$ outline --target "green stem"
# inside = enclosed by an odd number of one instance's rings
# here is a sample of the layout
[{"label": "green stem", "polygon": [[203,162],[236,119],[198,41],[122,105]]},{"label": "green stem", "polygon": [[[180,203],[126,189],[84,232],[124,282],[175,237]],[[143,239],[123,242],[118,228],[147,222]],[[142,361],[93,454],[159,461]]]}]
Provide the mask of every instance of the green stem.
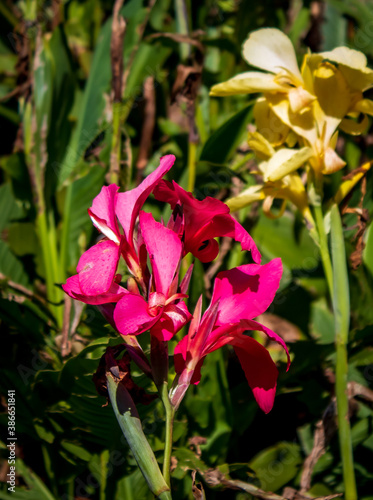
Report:
[{"label": "green stem", "polygon": [[322,263],[325,275],[327,282],[330,295],[333,299],[333,274],[332,265],[329,252],[328,245],[327,237],[325,231],[322,210],[321,206],[315,204],[314,210],[316,226],[319,238],[320,251]]},{"label": "green stem", "polygon": [[[175,8],[176,16],[177,32],[182,35],[188,35],[189,31],[188,26],[188,15],[185,0],[175,0]],[[181,60],[184,61],[190,56],[190,45],[186,43],[180,43],[179,46]]]},{"label": "green stem", "polygon": [[163,476],[168,486],[171,487],[170,469],[171,463],[172,448],[173,436],[173,427],[175,411],[170,401],[168,393],[168,385],[165,381],[160,389],[159,387],[160,394],[165,410],[166,415],[166,419],[165,426],[166,424],[165,445],[164,451],[163,472]]},{"label": "green stem", "polygon": [[66,189],[65,199],[64,204],[64,215],[62,227],[61,241],[60,256],[60,265],[64,273],[67,271],[68,263],[68,248],[69,244],[68,239],[70,223],[71,213],[72,189],[72,183],[69,183]]},{"label": "green stem", "polygon": [[337,205],[333,205],[331,209],[331,235],[333,266],[334,271],[333,278],[334,293],[333,300],[333,305],[335,322],[336,362],[336,391],[338,426],[340,448],[342,459],[344,483],[345,487],[345,500],[357,500],[357,496],[350,425],[349,416],[349,405],[347,389],[348,367],[347,345],[348,341],[350,312],[349,284],[342,225],[341,219]]},{"label": "green stem", "polygon": [[155,456],[147,440],[143,431],[141,422],[134,403],[129,393],[124,385],[119,380],[115,380],[111,374],[107,372],[107,384],[109,396],[115,415],[123,433],[130,447],[136,461],[149,487],[153,494],[163,500],[171,500],[171,495],[169,487],[164,479],[160,470]]},{"label": "green stem", "polygon": [[316,194],[316,199],[314,205],[314,211],[316,227],[318,233],[321,258],[324,271],[327,282],[328,287],[331,298],[333,299],[333,270],[328,246],[328,242],[327,237],[324,226],[324,222],[322,208],[323,187],[323,183],[322,174],[314,179],[314,183]]},{"label": "green stem", "polygon": [[121,118],[122,110],[121,112],[122,104],[119,102],[113,102],[113,131],[111,148],[110,163],[110,169],[109,173],[110,177],[110,183],[119,184],[120,169],[122,144],[121,143]]},{"label": "green stem", "polygon": [[194,142],[189,141],[188,146],[188,171],[189,175],[188,180],[188,191],[193,192],[195,184],[196,170],[196,160],[197,148],[197,144]]}]

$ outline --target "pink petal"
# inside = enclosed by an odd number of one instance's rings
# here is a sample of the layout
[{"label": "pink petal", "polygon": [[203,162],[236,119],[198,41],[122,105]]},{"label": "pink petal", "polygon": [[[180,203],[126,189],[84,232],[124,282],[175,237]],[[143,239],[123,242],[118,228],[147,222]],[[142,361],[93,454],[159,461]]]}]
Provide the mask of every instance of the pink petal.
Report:
[{"label": "pink petal", "polygon": [[152,267],[156,291],[168,297],[169,290],[179,266],[182,250],[182,245],[177,235],[172,230],[168,229],[154,220],[151,214],[140,212],[140,221],[141,233],[145,243]]},{"label": "pink petal", "polygon": [[270,329],[260,323],[256,321],[250,320],[242,322],[242,325],[245,326],[245,330],[252,330],[261,331],[265,333],[272,341],[274,341],[283,347],[286,353],[287,357],[287,367],[286,372],[289,369],[291,362],[289,353],[286,345],[284,341],[280,336]]},{"label": "pink petal", "polygon": [[167,306],[164,310],[162,315],[158,322],[151,328],[151,334],[155,336],[160,340],[167,341],[171,339],[192,317],[183,301],[178,304],[171,304]]},{"label": "pink petal", "polygon": [[79,284],[83,295],[100,295],[108,292],[113,282],[115,276],[120,255],[120,246],[109,240],[102,240],[85,252],[81,257],[78,263],[77,270],[79,274]]},{"label": "pink petal", "polygon": [[162,313],[162,311],[156,316],[150,315],[148,311],[148,305],[141,295],[134,294],[128,294],[121,298],[121,299],[117,304],[114,311],[114,320],[117,330],[123,335],[137,335],[151,328],[159,319]]},{"label": "pink petal", "polygon": [[[215,330],[212,335],[216,339],[209,338],[210,344],[204,349],[204,356],[216,350],[224,345],[229,344],[233,346],[242,366],[247,380],[257,402],[261,409],[267,414],[272,408],[276,390],[276,385],[278,374],[277,368],[266,348],[250,337],[241,333],[245,328],[244,324],[247,322],[242,322],[242,325],[226,325]],[[192,378],[199,380],[201,374],[195,373]]]},{"label": "pink petal", "polygon": [[[200,247],[203,242],[211,241],[212,238],[221,237],[229,237],[241,243],[241,247],[243,251],[251,251],[253,261],[259,264],[261,260],[261,255],[254,241],[247,231],[241,226],[241,224],[229,214],[223,214],[221,215],[216,215],[194,236],[193,243],[196,247]],[[191,250],[191,252],[195,255],[195,249]]]},{"label": "pink petal", "polygon": [[266,310],[273,300],[281,279],[282,269],[281,259],[277,258],[264,265],[248,264],[219,273],[215,280],[215,284],[211,301],[211,305],[218,300],[220,301],[218,318],[216,324],[217,326],[251,319],[257,316]]},{"label": "pink petal", "polygon": [[228,236],[240,242],[243,250],[251,250],[253,259],[256,263],[260,263],[261,257],[259,252],[252,238],[242,226],[230,215],[228,206],[224,203],[214,198],[208,197],[201,201],[194,198],[192,194],[187,192],[174,182],[161,181],[155,189],[154,192],[155,197],[161,201],[170,203],[172,210],[178,203],[182,204],[185,221],[185,253],[190,252],[203,262],[209,262],[215,258],[218,253],[218,243],[212,238],[223,236]]},{"label": "pink petal", "polygon": [[175,159],[175,155],[166,155],[160,159],[160,165],[155,171],[148,175],[140,185],[136,188],[126,192],[117,194],[117,197],[115,210],[119,220],[123,228],[128,243],[132,241],[134,225],[139,212],[145,201],[156,185],[166,173],[170,170],[174,163]]},{"label": "pink petal", "polygon": [[111,286],[108,291],[104,294],[93,296],[84,295],[81,290],[79,283],[79,275],[75,275],[67,279],[66,284],[63,284],[62,287],[67,294],[71,297],[84,303],[93,305],[97,305],[115,302],[118,302],[124,294],[128,293],[126,289],[120,286],[113,281]]},{"label": "pink petal", "polygon": [[228,206],[219,200],[211,197],[207,197],[203,200],[197,200],[191,193],[186,191],[174,181],[172,183],[162,180],[157,186],[154,191],[154,196],[159,200],[165,202],[170,203],[172,210],[179,202],[182,206],[185,219],[185,225],[191,227],[192,231],[195,232],[205,225],[213,217],[218,214],[230,213]]},{"label": "pink petal", "polygon": [[91,207],[88,211],[94,225],[108,238],[118,244],[120,241],[120,236],[115,213],[115,201],[119,187],[112,183],[109,187],[104,186],[101,191],[94,199]]},{"label": "pink petal", "polygon": [[187,351],[188,345],[188,335],[185,335],[179,343],[175,346],[174,353],[174,365],[176,373],[180,374],[184,369],[187,358],[188,350]]},{"label": "pink petal", "polygon": [[230,343],[233,345],[242,367],[245,373],[246,378],[256,400],[260,408],[267,414],[272,409],[275,397],[278,372],[276,366],[266,348],[252,338],[244,335],[235,336]]}]

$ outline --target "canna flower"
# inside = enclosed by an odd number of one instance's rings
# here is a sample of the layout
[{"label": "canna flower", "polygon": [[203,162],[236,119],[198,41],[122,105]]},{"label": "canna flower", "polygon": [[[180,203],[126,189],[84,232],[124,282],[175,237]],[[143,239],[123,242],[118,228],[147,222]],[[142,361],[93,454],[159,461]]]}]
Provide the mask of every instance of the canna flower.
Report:
[{"label": "canna flower", "polygon": [[[288,37],[277,29],[266,28],[252,32],[243,46],[243,56],[249,64],[265,72],[245,72],[211,88],[211,95],[219,96],[259,92],[263,93],[262,104],[256,106],[255,113],[259,131],[276,147],[290,141],[290,146],[294,145],[294,137],[301,146],[309,148],[307,160],[315,171],[325,174],[332,173],[342,168],[346,164],[335,151],[339,129],[354,135],[359,134],[366,129],[368,122],[367,115],[373,115],[373,102],[363,97],[363,92],[373,86],[373,71],[367,67],[367,61],[362,53],[343,46],[328,52],[316,54],[305,54],[300,71],[298,67],[294,49]],[[271,126],[271,114],[279,118],[284,126],[280,133]],[[281,165],[277,175],[281,175]],[[268,134],[268,128],[274,132]]]},{"label": "canna flower", "polygon": [[[130,271],[145,288],[144,279],[144,267],[141,266],[137,242],[134,236],[135,223],[141,208],[146,199],[163,176],[173,165],[175,158],[172,154],[161,158],[159,167],[148,176],[144,180],[137,188],[123,193],[118,193],[119,187],[114,184],[103,188],[93,201],[88,211],[94,225],[105,237],[83,254],[78,263],[77,270],[78,274],[68,279],[66,284],[62,285],[64,291],[73,298],[89,304],[101,304],[118,301],[127,291],[117,283],[121,281],[121,276],[117,274],[118,262],[122,255]],[[118,220],[123,230],[123,234],[119,229]]]},{"label": "canna flower", "polygon": [[207,197],[201,201],[194,198],[192,194],[186,191],[175,182],[170,182],[162,180],[156,187],[154,191],[154,195],[158,200],[170,203],[172,209],[178,206],[180,207],[184,218],[184,248],[183,255],[191,253],[202,262],[209,262],[215,259],[219,251],[219,246],[215,238],[225,236],[230,237],[241,243],[242,250],[250,250],[254,261],[260,264],[261,256],[253,240],[246,230],[230,215],[229,210],[226,204],[212,197]]},{"label": "canna flower", "polygon": [[270,339],[279,343],[286,351],[289,365],[289,356],[285,343],[276,333],[253,319],[266,310],[272,301],[278,288],[282,272],[281,259],[275,259],[265,265],[247,264],[218,274],[216,279],[210,306],[201,318],[201,297],[198,302],[190,326],[188,334],[177,345],[174,352],[175,369],[179,376],[177,384],[173,389],[171,395],[171,400],[175,407],[179,405],[186,391],[190,384],[198,384],[201,377],[201,368],[206,355],[227,344],[232,345],[238,357],[250,387],[257,402],[261,409],[267,413],[272,409],[275,395],[278,371],[266,348],[252,338],[244,334],[244,330],[256,330],[264,332]]},{"label": "canna flower", "polygon": [[123,295],[115,306],[113,318],[117,330],[123,335],[137,335],[149,329],[151,334],[156,336],[159,340],[167,341],[191,319],[191,315],[182,299],[187,296],[183,286],[178,291],[178,276],[182,254],[182,244],[176,233],[154,220],[151,214],[140,212],[139,223],[139,230],[143,244],[146,248],[145,259],[148,254],[152,268],[151,284],[148,295],[147,300],[143,297],[135,287],[132,292]]},{"label": "canna flower", "polygon": [[[258,166],[259,171],[255,172],[263,177],[263,184],[253,185],[244,190],[238,195],[226,201],[229,208],[233,211],[235,211],[256,201],[264,200],[263,205],[263,211],[270,218],[276,218],[281,216],[285,209],[287,201],[293,203],[301,213],[310,226],[314,228],[314,221],[309,206],[306,190],[298,173],[293,171],[294,167],[299,168],[309,156],[305,147],[301,150],[295,150],[283,148],[276,151],[264,136],[256,132],[249,134],[249,144],[256,153],[258,157],[264,160]],[[279,199],[283,200],[279,213],[274,215],[271,210],[272,204],[274,199]],[[282,170],[279,176],[278,165],[282,165]]]}]

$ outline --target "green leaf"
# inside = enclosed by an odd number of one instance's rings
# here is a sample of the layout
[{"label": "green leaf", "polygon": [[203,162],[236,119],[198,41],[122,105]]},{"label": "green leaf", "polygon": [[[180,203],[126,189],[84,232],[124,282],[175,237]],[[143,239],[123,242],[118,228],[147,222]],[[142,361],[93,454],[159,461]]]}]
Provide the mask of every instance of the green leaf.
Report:
[{"label": "green leaf", "polygon": [[252,111],[252,106],[250,105],[240,111],[227,121],[211,135],[204,146],[200,156],[200,161],[206,161],[215,164],[225,164],[230,159],[241,140],[246,128],[246,125],[250,118]]},{"label": "green leaf", "polygon": [[58,176],[58,183],[60,187],[75,170],[76,167],[82,158],[86,149],[94,140],[101,129],[99,121],[105,106],[105,94],[109,89],[111,77],[110,56],[111,22],[113,21],[109,18],[102,28],[96,45],[89,76],[84,91],[83,97],[80,108],[78,121],[74,130],[65,155],[63,160],[56,172]]},{"label": "green leaf", "polygon": [[373,224],[370,224],[366,234],[366,244],[363,253],[363,261],[366,267],[367,267],[373,277],[373,228],[372,230]]},{"label": "green leaf", "polygon": [[259,453],[249,463],[250,468],[254,470],[261,483],[261,488],[272,491],[276,491],[286,484],[297,475],[302,459],[299,445],[291,443],[281,442],[274,446],[266,449]]},{"label": "green leaf", "polygon": [[17,202],[12,192],[11,185],[7,183],[0,186],[0,232],[4,230],[10,222],[22,217],[24,213],[21,207]]},{"label": "green leaf", "polygon": [[17,256],[21,256],[29,254],[35,254],[37,251],[38,240],[35,231],[35,226],[31,223],[14,223],[9,226],[8,231],[8,243],[11,249]]},{"label": "green leaf", "polygon": [[[104,182],[105,170],[101,167],[97,166],[91,168],[88,174],[72,183],[68,190],[69,202],[65,203],[63,215],[64,221],[63,234],[66,235],[66,242],[64,239],[62,244],[66,249],[66,266],[71,272],[75,271],[75,267],[81,254],[85,250],[84,246],[89,242],[93,229],[92,223],[87,211],[91,205],[94,198],[99,192]],[[84,232],[86,244],[82,245],[80,238]]]},{"label": "green leaf", "polygon": [[11,497],[15,500],[57,500],[45,485],[43,481],[30,469],[27,467],[21,459],[17,459],[15,467],[18,475],[24,480],[27,486],[27,489],[22,487],[16,486],[14,491],[5,493],[0,492],[0,499],[7,500]]},{"label": "green leaf", "polygon": [[71,121],[69,121],[69,115],[73,107],[76,87],[75,74],[73,68],[71,54],[66,39],[63,27],[61,23],[53,32],[49,42],[49,46],[52,68],[52,88],[51,117],[47,141],[48,157],[46,176],[46,183],[47,199],[54,194],[58,179],[57,175],[60,163],[63,161],[70,138],[72,130]]},{"label": "green leaf", "polygon": [[10,280],[14,281],[14,282],[24,286],[28,286],[30,285],[28,276],[25,270],[21,261],[17,259],[11,251],[9,247],[5,242],[0,240],[0,272]]},{"label": "green leaf", "polygon": [[269,258],[280,257],[285,265],[290,269],[302,269],[309,272],[313,270],[318,266],[319,252],[317,247],[305,229],[300,233],[299,241],[296,241],[293,235],[293,221],[285,215],[275,220],[269,219],[262,213],[257,224],[251,234],[257,244],[266,254]]}]

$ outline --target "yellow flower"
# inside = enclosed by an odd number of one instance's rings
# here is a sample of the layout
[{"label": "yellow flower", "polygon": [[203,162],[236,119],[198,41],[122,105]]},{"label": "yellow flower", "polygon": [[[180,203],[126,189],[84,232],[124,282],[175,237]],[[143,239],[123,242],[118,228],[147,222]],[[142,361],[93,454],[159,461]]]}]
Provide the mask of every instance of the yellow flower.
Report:
[{"label": "yellow flower", "polygon": [[[263,210],[266,215],[271,218],[276,218],[281,216],[285,209],[288,200],[295,205],[302,214],[311,229],[315,226],[314,221],[309,206],[307,194],[304,186],[298,173],[293,171],[300,167],[312,154],[312,149],[306,147],[298,150],[283,148],[276,151],[265,137],[257,132],[249,133],[249,145],[263,161],[258,165],[259,173],[263,178],[263,184],[259,184],[251,186],[243,191],[237,196],[226,201],[231,211],[236,211],[253,202],[264,200],[263,205]],[[279,199],[283,200],[279,211],[276,215],[271,211],[274,199]]]},{"label": "yellow flower", "polygon": [[[266,72],[246,72],[211,88],[211,96],[221,96],[242,93],[263,93],[263,98],[257,102],[254,112],[258,130],[274,148],[286,144],[291,147],[298,141],[300,145],[313,149],[308,161],[316,171],[326,174],[334,172],[342,168],[346,163],[334,152],[338,135],[338,128],[350,134],[360,134],[366,129],[368,121],[367,115],[373,115],[373,102],[363,97],[363,92],[373,86],[373,71],[368,68],[365,56],[360,52],[344,47],[337,48],[332,51],[318,54],[307,54],[304,58],[301,70],[299,70],[294,49],[288,37],[277,29],[265,28],[251,33],[243,46],[243,56],[249,64]],[[285,128],[280,131],[270,127],[274,116],[278,117]]]}]

